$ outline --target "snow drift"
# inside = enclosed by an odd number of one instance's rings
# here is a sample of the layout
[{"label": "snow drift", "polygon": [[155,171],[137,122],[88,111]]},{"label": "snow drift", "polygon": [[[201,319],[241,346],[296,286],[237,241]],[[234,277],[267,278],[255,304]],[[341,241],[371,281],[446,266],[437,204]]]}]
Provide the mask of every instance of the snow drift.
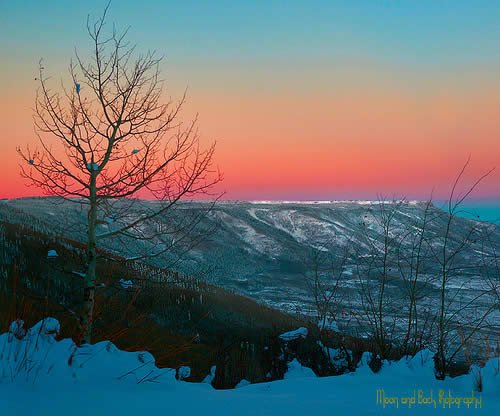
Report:
[{"label": "snow drift", "polygon": [[[436,414],[450,415],[459,414],[492,414],[500,405],[499,358],[489,361],[484,368],[473,367],[470,374],[443,381],[434,380],[432,355],[431,351],[422,351],[414,357],[407,357],[397,362],[384,362],[381,370],[375,375],[368,366],[369,353],[365,353],[356,372],[340,376],[319,378],[310,370],[295,360],[291,362],[284,380],[250,385],[244,381],[235,390],[216,391],[207,383],[187,383],[176,379],[176,370],[156,368],[153,356],[146,352],[125,352],[118,349],[110,341],[78,347],[69,339],[56,340],[61,327],[55,318],[47,318],[28,330],[24,330],[24,323],[19,320],[12,323],[7,333],[0,335],[0,415],[100,415],[119,414],[123,416],[141,414],[199,415],[204,414],[231,415],[291,415],[324,414],[348,415],[399,414],[423,415]],[[447,407],[438,400],[440,393],[457,397],[474,397],[481,400],[481,407],[462,404],[460,408],[455,404]],[[434,393],[436,406],[415,403],[412,407],[399,401],[397,408],[389,399],[417,396],[428,397]],[[479,375],[482,379],[483,393],[473,391]],[[387,402],[380,402],[382,392]]]}]

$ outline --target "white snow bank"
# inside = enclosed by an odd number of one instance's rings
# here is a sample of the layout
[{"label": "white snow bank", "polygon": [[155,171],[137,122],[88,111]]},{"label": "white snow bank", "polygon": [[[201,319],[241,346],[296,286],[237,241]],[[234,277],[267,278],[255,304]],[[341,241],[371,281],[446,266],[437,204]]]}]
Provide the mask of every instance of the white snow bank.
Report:
[{"label": "white snow bank", "polygon": [[351,351],[339,348],[330,348],[325,346],[318,340],[318,345],[322,348],[323,352],[330,358],[330,362],[337,371],[339,371],[347,369],[349,362],[352,358],[352,354]]},{"label": "white snow bank", "polygon": [[[377,375],[369,370],[367,355],[357,372],[335,377],[314,377],[311,370],[292,360],[284,380],[243,386],[245,382],[240,383],[239,388],[227,391],[214,390],[208,383],[188,383],[175,380],[175,371],[170,369],[158,369],[151,354],[144,352],[122,352],[110,342],[102,342],[77,348],[71,340],[55,341],[54,336],[60,328],[56,320],[49,318],[32,327],[21,340],[12,335],[24,326],[18,321],[10,326],[11,331],[0,336],[0,414],[22,416],[56,416],[60,415],[83,416],[91,415],[95,416],[116,414],[126,416],[167,414],[172,415],[240,415],[244,416],[267,415],[300,416],[312,414],[359,415],[486,415],[495,414],[500,406],[500,364],[498,358],[490,361],[483,369],[475,368],[472,374],[439,381],[434,379],[432,367],[432,352],[424,351],[412,358],[406,358],[397,362],[385,363]],[[482,409],[452,406],[445,409],[438,399],[440,394],[471,398],[475,376],[480,373],[483,380],[484,393],[473,392],[476,399],[481,399]],[[376,403],[382,392],[385,398],[434,397],[437,407],[417,403],[410,408],[400,400],[398,409],[390,404]],[[216,374],[213,366],[210,377]]]},{"label": "white snow bank", "polygon": [[212,366],[210,370],[210,374],[207,375],[203,381],[203,383],[206,383],[211,384],[215,377],[216,367],[217,366]]},{"label": "white snow bank", "polygon": [[309,368],[303,366],[295,359],[288,364],[288,369],[284,377],[285,380],[296,379],[311,377],[316,377],[315,373]]},{"label": "white snow bank", "polygon": [[308,329],[304,327],[301,327],[297,329],[292,331],[286,332],[280,335],[279,338],[285,341],[289,341],[294,340],[301,338],[306,338],[308,334]]},{"label": "white snow bank", "polygon": [[60,323],[56,319],[48,317],[40,321],[31,328],[28,332],[28,336],[37,336],[42,337],[42,339],[46,341],[51,343],[55,341],[55,337],[60,334]]},{"label": "white snow bank", "polygon": [[251,384],[250,381],[246,380],[247,379],[243,379],[234,387],[236,388],[240,388],[245,387]]},{"label": "white snow bank", "polygon": [[179,380],[183,380],[189,378],[191,374],[191,370],[189,366],[181,366],[177,371],[177,377]]},{"label": "white snow bank", "polygon": [[14,321],[9,325],[9,334],[16,337],[16,338],[21,339],[26,335],[26,331],[24,328],[24,321],[20,319],[18,319]]},{"label": "white snow bank", "polygon": [[21,336],[24,322],[20,320],[14,322],[10,325],[9,333],[0,335],[0,383],[42,384],[61,383],[62,385],[80,383],[93,383],[97,380],[101,383],[138,383],[163,379],[174,379],[175,371],[171,369],[158,369],[154,364],[155,360],[152,355],[146,352],[125,352],[118,349],[110,342],[102,342],[92,345],[84,345],[78,348],[69,338],[56,342],[56,337],[60,331],[60,324],[55,318],[46,318],[35,325]]}]

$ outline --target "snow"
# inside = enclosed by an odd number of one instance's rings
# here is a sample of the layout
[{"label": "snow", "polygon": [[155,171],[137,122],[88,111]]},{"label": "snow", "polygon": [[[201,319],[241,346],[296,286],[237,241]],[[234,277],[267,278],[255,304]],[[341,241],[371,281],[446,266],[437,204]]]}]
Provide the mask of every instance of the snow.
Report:
[{"label": "snow", "polygon": [[242,379],[235,387],[235,388],[239,388],[247,386],[251,384],[250,381],[246,380],[247,379]]},{"label": "snow", "polygon": [[284,377],[285,380],[298,379],[316,377],[315,373],[309,368],[303,366],[299,363],[297,359],[293,359],[288,365],[288,369]]},{"label": "snow", "polygon": [[203,383],[206,383],[211,384],[215,377],[216,367],[217,366],[212,366],[210,370],[210,374],[207,375],[203,381]]},{"label": "snow", "polygon": [[338,371],[346,370],[348,366],[348,358],[352,359],[352,355],[351,351],[347,351],[342,349],[330,348],[325,347],[319,340],[318,345],[322,348],[325,353],[330,359],[330,361],[334,368]]},{"label": "snow", "polygon": [[182,366],[178,369],[177,373],[177,377],[179,380],[183,380],[189,378],[191,374],[191,370],[189,366]]},{"label": "snow", "polygon": [[254,250],[262,254],[266,254],[267,256],[274,257],[278,256],[280,252],[279,246],[275,240],[259,232],[253,227],[240,219],[232,216],[222,211],[216,213],[222,221],[232,224],[238,232],[243,240],[248,244],[248,249]]},{"label": "snow", "polygon": [[[0,384],[31,385],[59,383],[63,386],[69,384],[92,384],[97,380],[104,384],[120,382],[130,382],[137,383],[142,380],[164,377],[174,378],[176,371],[169,369],[159,369],[154,366],[154,359],[152,355],[146,352],[124,352],[119,350],[110,342],[102,342],[92,345],[87,344],[77,348],[71,339],[57,341],[56,337],[60,330],[60,323],[55,318],[47,318],[39,322],[26,332],[26,336],[21,338],[13,337],[11,333],[0,335]],[[11,324],[11,328],[19,329],[19,324]]]},{"label": "snow", "polygon": [[285,341],[289,341],[294,340],[301,338],[306,338],[308,334],[308,329],[304,327],[301,327],[297,329],[292,331],[286,332],[280,335],[279,338]]},{"label": "snow", "polygon": [[[244,202],[257,205],[272,205],[287,204],[306,205],[329,204],[355,204],[362,205],[399,204],[399,203],[411,205],[416,205],[423,202],[416,200],[408,200],[410,201],[402,200],[251,200],[249,201],[244,201]],[[243,202],[241,201],[226,201],[229,202]]]},{"label": "snow", "polygon": [[335,320],[325,316],[324,318],[319,320],[317,326],[318,324],[318,327],[323,329],[335,332],[339,332],[338,324]]},{"label": "snow", "polygon": [[120,286],[125,289],[132,288],[134,285],[132,280],[128,280],[120,279],[119,282]]},{"label": "snow", "polygon": [[13,335],[14,336],[18,339],[22,339],[26,334],[26,330],[24,328],[24,321],[19,319],[17,319],[10,324],[8,333]]},{"label": "snow", "polygon": [[28,331],[28,335],[34,335],[43,337],[44,339],[53,341],[60,332],[60,323],[55,319],[50,317],[40,321],[35,325]]},{"label": "snow", "polygon": [[[500,405],[499,358],[489,361],[483,369],[474,367],[471,374],[439,381],[433,377],[433,353],[427,350],[396,362],[384,362],[381,370],[375,375],[368,366],[369,354],[365,354],[357,371],[340,376],[319,378],[296,360],[290,362],[284,380],[254,384],[242,380],[237,389],[220,391],[205,383],[189,383],[175,379],[175,370],[156,368],[153,355],[146,352],[123,352],[107,341],[78,348],[68,339],[56,341],[55,336],[60,327],[56,319],[48,318],[29,330],[24,338],[18,340],[9,332],[0,336],[0,414],[22,416],[50,416],[67,415],[76,416],[117,414],[121,416],[166,414],[173,415],[288,415],[383,415],[446,415],[495,414]],[[474,396],[482,404],[482,409],[476,409],[474,403],[468,408],[463,400],[461,408],[454,405],[450,407],[437,399],[442,395],[446,399],[449,394],[463,398]],[[413,397],[431,397],[435,399],[436,407],[416,402],[410,409],[407,399]],[[399,398],[399,409],[389,403],[377,403],[376,398],[382,394],[386,399]],[[480,373],[485,387],[482,393],[473,390],[475,377]],[[10,326],[19,329],[18,323]],[[216,371],[212,368],[212,378]]]}]

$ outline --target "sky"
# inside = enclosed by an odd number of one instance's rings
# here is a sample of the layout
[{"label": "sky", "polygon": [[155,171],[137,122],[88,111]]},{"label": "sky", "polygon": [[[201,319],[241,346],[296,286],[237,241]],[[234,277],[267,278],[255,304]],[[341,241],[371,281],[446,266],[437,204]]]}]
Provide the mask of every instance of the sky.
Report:
[{"label": "sky", "polygon": [[[177,97],[188,87],[188,100],[181,117],[187,120],[199,113],[199,131],[204,144],[217,140],[216,162],[225,176],[221,187],[227,199],[265,200],[270,199],[303,200],[362,199],[397,196],[411,199],[446,198],[456,175],[470,154],[471,160],[464,187],[490,168],[497,168],[477,189],[471,198],[500,201],[500,1],[423,0],[419,1],[360,0],[356,1],[315,0],[305,1],[121,1],[111,2],[108,21],[120,28],[130,27],[128,38],[141,50],[153,49],[165,56],[161,69],[170,96]],[[32,117],[38,62],[42,57],[47,74],[56,80],[63,77],[76,48],[84,53],[92,48],[85,28],[87,16],[99,17],[106,1],[69,2],[56,0],[48,2],[0,0],[0,155],[0,197],[16,197],[40,194],[39,190],[27,187],[20,177],[16,147],[35,142]]]}]

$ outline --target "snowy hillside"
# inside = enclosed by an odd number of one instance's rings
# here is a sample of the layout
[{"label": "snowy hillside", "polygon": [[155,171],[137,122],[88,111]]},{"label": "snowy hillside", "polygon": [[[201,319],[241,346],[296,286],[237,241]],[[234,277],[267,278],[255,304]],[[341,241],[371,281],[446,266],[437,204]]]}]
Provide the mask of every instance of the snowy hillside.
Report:
[{"label": "snowy hillside", "polygon": [[[161,241],[140,242],[124,238],[113,240],[102,240],[103,247],[126,257],[153,252],[165,244],[164,240],[179,241],[166,255],[147,260],[159,265],[203,278],[223,287],[229,288],[279,309],[292,313],[311,314],[314,308],[310,277],[315,255],[322,252],[326,261],[338,264],[347,253],[339,283],[342,302],[337,318],[342,329],[352,328],[353,318],[359,315],[360,278],[372,278],[366,270],[374,256],[379,256],[384,235],[380,220],[381,204],[375,201],[283,202],[260,201],[256,202],[221,202],[194,228],[183,234],[174,226],[187,216],[195,216],[208,205],[201,202],[182,203],[154,226],[165,228],[165,239]],[[79,240],[85,240],[86,209],[76,202],[63,202],[46,198],[9,200],[0,205],[0,217],[12,222],[35,222],[37,227],[56,235],[62,235]],[[454,268],[460,271],[454,280],[449,282],[449,288],[460,292],[461,303],[475,298],[491,286],[491,281],[485,279],[484,275],[496,277],[497,270],[489,270],[485,260],[488,256],[483,239],[473,239],[454,259]],[[389,237],[395,241],[390,248],[393,263],[389,270],[388,296],[397,297],[404,286],[401,263],[396,258],[396,242],[401,241],[401,247],[410,250],[423,220],[425,212],[425,204],[420,202],[407,202],[395,205]],[[432,206],[428,215],[433,217],[426,229],[429,258],[422,270],[422,277],[425,281],[426,308],[432,309],[440,287],[439,277],[440,259],[429,256],[439,255],[448,215]],[[500,252],[500,226],[456,217],[449,238],[458,243],[472,226],[487,234],[493,251]],[[141,201],[128,215],[132,218],[154,202]],[[111,220],[100,227],[102,233],[112,230],[115,224]]]}]

